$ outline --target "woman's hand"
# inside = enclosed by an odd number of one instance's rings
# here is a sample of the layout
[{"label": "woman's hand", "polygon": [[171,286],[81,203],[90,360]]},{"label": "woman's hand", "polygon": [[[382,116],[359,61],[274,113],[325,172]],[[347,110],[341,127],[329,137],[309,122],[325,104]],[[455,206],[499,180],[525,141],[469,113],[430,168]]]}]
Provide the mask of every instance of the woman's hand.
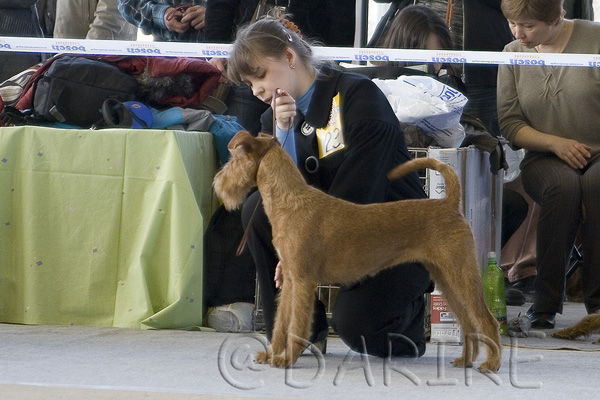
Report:
[{"label": "woman's hand", "polygon": [[283,280],[282,265],[280,260],[277,264],[275,271],[275,275],[274,279],[276,288],[280,289],[282,287],[283,283]]},{"label": "woman's hand", "polygon": [[225,59],[221,58],[213,58],[209,60],[209,63],[217,68],[221,73],[221,75],[219,81],[221,83],[227,83],[228,81],[226,74],[225,63]]},{"label": "woman's hand", "polygon": [[205,15],[206,7],[197,5],[190,7],[185,11],[181,20],[182,24],[188,24],[188,26],[192,26],[195,30],[200,30],[204,28],[205,22]]},{"label": "woman's hand", "polygon": [[284,90],[280,89],[276,89],[276,94],[271,101],[271,106],[275,112],[277,125],[278,128],[285,131],[292,128],[293,120],[296,115],[296,107],[295,100]]},{"label": "woman's hand", "polygon": [[587,161],[591,156],[590,151],[590,147],[575,140],[571,139],[556,137],[553,141],[551,149],[556,155],[574,169],[582,169],[587,165]]}]

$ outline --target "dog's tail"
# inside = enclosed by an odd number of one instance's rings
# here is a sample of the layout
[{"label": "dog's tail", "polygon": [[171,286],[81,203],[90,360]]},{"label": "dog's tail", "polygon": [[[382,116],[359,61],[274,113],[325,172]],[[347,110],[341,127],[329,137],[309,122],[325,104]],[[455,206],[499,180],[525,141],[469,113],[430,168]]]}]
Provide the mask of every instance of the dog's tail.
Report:
[{"label": "dog's tail", "polygon": [[446,200],[456,204],[457,208],[459,204],[461,196],[461,189],[459,180],[457,175],[450,165],[447,164],[435,159],[426,157],[427,158],[417,158],[404,163],[391,170],[387,175],[390,180],[396,179],[413,171],[427,168],[440,172],[444,179],[445,183]]}]

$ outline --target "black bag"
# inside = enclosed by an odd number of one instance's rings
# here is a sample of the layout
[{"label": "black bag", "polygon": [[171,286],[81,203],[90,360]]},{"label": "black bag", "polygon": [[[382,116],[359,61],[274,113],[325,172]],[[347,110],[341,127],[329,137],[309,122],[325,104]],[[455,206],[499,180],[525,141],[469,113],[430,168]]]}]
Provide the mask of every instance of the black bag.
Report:
[{"label": "black bag", "polygon": [[48,121],[69,123],[83,127],[89,127],[103,119],[101,110],[103,102],[110,97],[122,102],[134,100],[138,87],[138,83],[134,77],[123,72],[115,66],[106,62],[82,57],[63,56],[53,61],[49,68],[37,82],[33,95],[33,102],[34,116]]},{"label": "black bag", "polygon": [[227,211],[222,204],[214,213],[210,221],[204,237],[205,250],[204,275],[205,281],[204,294],[205,306],[212,307],[239,302],[255,303],[255,296],[256,278],[255,265],[247,247],[240,256],[235,255],[243,234],[243,229],[241,221],[241,210]]}]

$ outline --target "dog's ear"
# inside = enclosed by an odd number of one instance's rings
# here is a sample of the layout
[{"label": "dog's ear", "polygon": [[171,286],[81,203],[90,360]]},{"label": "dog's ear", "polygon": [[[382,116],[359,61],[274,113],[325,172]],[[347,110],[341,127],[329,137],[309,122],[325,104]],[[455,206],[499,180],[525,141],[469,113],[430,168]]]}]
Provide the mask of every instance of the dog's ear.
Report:
[{"label": "dog's ear", "polygon": [[230,151],[241,145],[245,145],[252,137],[252,136],[248,131],[242,130],[237,133],[233,137],[228,144],[228,148]]}]

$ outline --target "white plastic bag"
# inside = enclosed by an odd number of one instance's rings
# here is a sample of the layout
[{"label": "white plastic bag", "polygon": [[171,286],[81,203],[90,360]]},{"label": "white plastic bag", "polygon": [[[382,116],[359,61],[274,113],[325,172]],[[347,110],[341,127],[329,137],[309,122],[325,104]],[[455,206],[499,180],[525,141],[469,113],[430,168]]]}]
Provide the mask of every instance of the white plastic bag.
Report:
[{"label": "white plastic bag", "polygon": [[464,127],[460,123],[460,118],[468,99],[459,91],[428,76],[409,76],[403,75],[395,79],[372,79],[386,96],[399,120],[404,123],[417,126],[427,135],[431,137],[442,147],[459,147],[465,137]]},{"label": "white plastic bag", "polygon": [[513,150],[509,145],[504,145],[505,157],[509,168],[505,171],[504,182],[506,183],[511,182],[515,179],[520,175],[520,164],[523,159],[525,155],[525,149]]}]

